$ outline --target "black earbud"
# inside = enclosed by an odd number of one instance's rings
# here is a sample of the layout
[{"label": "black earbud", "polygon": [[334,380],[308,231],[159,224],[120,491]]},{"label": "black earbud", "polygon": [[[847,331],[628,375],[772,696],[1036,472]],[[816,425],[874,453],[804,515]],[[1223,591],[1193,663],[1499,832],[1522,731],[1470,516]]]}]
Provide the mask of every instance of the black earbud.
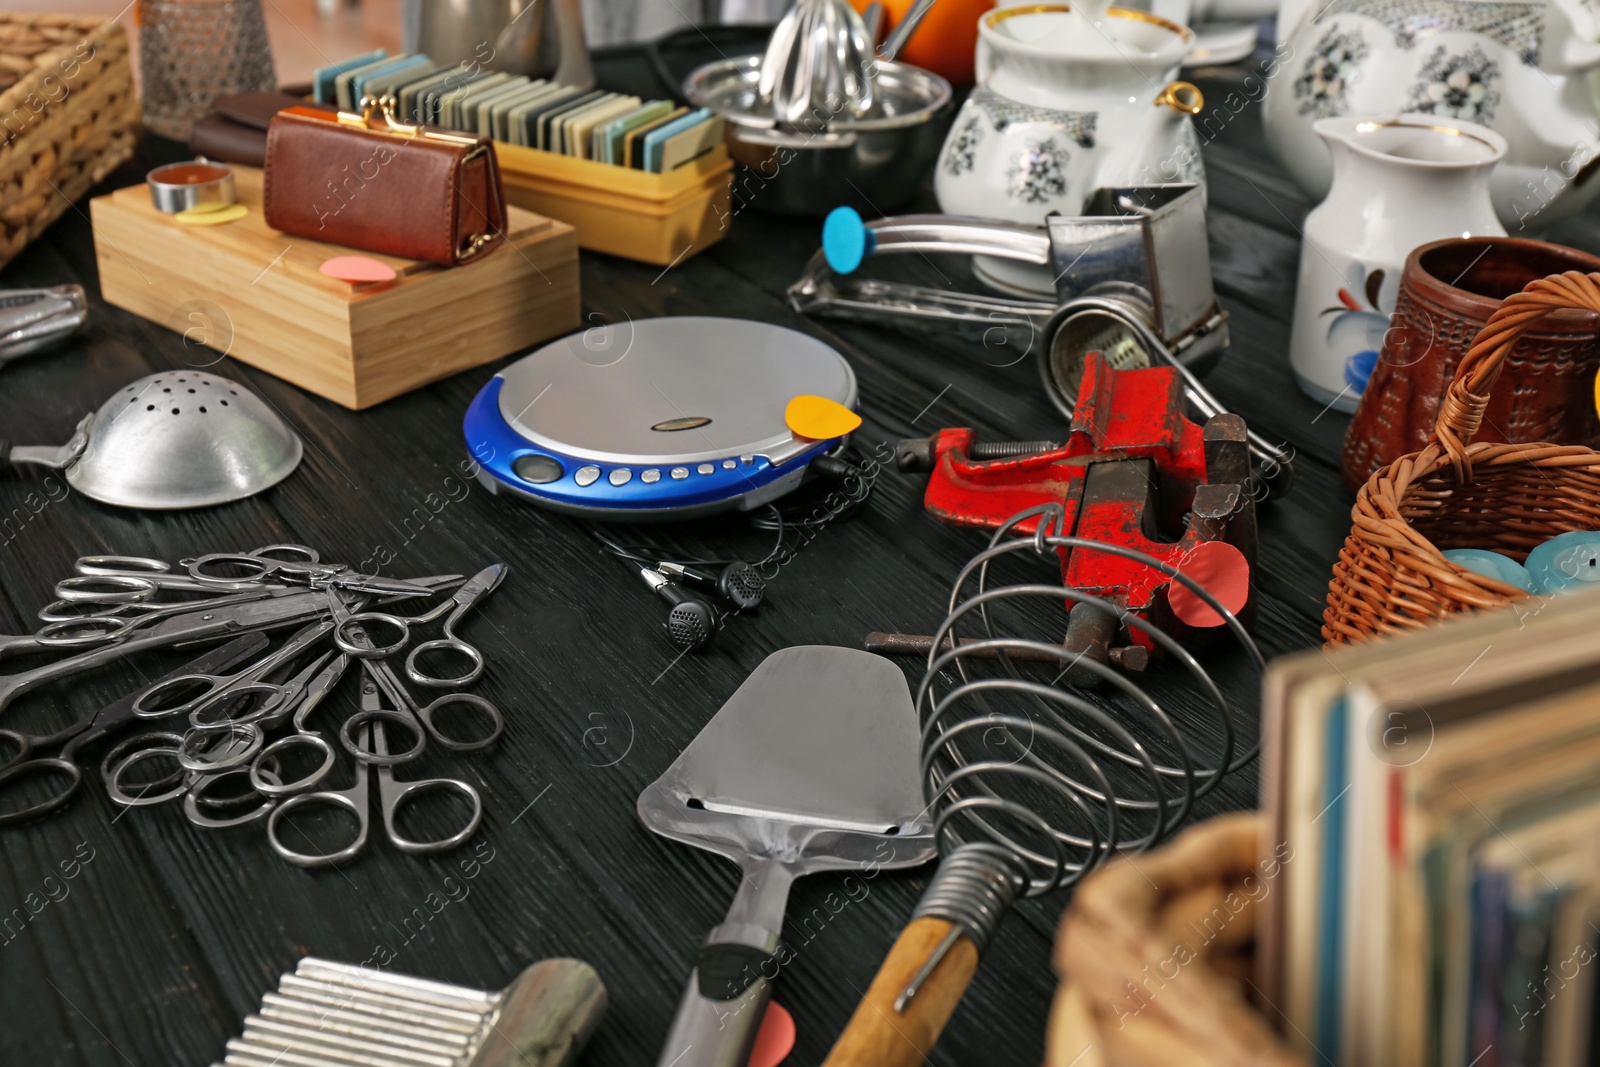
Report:
[{"label": "black earbud", "polygon": [[640,573],[653,592],[673,606],[664,625],[670,638],[677,647],[686,651],[699,649],[708,646],[722,626],[722,617],[712,606],[679,587],[675,582],[659,569],[643,568]]},{"label": "black earbud", "polygon": [[766,582],[755,568],[744,562],[729,563],[716,572],[693,566],[670,562],[662,562],[657,566],[660,571],[675,580],[716,594],[732,607],[741,610],[753,609],[763,601]]}]

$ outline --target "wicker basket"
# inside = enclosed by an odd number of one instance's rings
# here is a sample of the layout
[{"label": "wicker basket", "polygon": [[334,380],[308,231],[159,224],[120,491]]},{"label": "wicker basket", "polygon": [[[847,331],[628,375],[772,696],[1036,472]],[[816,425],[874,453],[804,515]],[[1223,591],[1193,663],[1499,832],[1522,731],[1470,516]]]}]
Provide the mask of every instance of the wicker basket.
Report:
[{"label": "wicker basket", "polygon": [[1061,983],[1051,1012],[1046,1047],[1047,1067],[1308,1067],[1282,1041],[1246,997],[1258,902],[1279,889],[1271,883],[1279,873],[1261,864],[1262,815],[1252,813],[1216,818],[1190,828],[1165,847],[1143,856],[1119,859],[1086,879],[1076,890],[1057,937],[1055,960]]},{"label": "wicker basket", "polygon": [[1415,629],[1451,613],[1510,605],[1531,596],[1508,584],[1467,571],[1443,558],[1442,550],[1467,547],[1495,550],[1520,560],[1536,545],[1562,532],[1600,530],[1600,453],[1580,445],[1472,443],[1502,365],[1520,335],[1545,315],[1567,308],[1600,313],[1600,275],[1574,271],[1534,281],[1501,303],[1456,369],[1427,446],[1375,471],[1358,492],[1351,529],[1334,568],[1321,633],[1329,646]]},{"label": "wicker basket", "polygon": [[126,34],[115,20],[64,15],[0,13],[0,126],[0,266],[5,264],[132,153],[139,135],[139,109]]}]

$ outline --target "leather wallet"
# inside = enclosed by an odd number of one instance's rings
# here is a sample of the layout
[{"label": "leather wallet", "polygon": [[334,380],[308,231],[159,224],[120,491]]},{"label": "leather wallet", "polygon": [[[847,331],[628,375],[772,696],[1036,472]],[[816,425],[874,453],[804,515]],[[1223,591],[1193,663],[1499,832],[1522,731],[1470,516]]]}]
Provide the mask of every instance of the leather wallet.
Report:
[{"label": "leather wallet", "polygon": [[363,250],[452,266],[478,257],[503,237],[507,208],[491,139],[426,127],[401,124],[369,107],[360,116],[342,112],[333,118],[299,107],[277,113],[270,122],[265,159],[264,210],[266,224],[282,232]]},{"label": "leather wallet", "polygon": [[325,108],[332,114],[336,110],[330,106],[314,104],[286,92],[254,92],[220,97],[213,102],[212,111],[194,125],[189,141],[190,150],[197,156],[216,161],[261,167],[264,163],[268,130],[272,117],[282,109],[298,106]]}]

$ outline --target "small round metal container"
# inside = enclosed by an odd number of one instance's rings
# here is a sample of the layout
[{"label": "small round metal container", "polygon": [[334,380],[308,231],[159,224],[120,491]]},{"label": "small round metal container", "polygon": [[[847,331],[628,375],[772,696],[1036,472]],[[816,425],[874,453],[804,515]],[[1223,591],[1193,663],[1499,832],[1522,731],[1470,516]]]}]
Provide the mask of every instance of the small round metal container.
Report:
[{"label": "small round metal container", "polygon": [[843,204],[877,215],[901,208],[915,195],[931,171],[943,142],[950,114],[951,86],[942,77],[899,62],[878,64],[873,108],[861,118],[850,119],[819,109],[814,129],[783,127],[761,114],[757,88],[762,56],[752,55],[712,63],[695,70],[684,83],[684,94],[696,105],[713,109],[727,120],[729,154],[746,169],[735,179],[730,210],[735,213],[747,207],[778,214],[820,216]]},{"label": "small round metal container", "polygon": [[199,157],[194,160],[160,166],[149,172],[147,182],[155,208],[162,213],[172,214],[204,205],[228,206],[237,202],[234,177],[230,167]]}]

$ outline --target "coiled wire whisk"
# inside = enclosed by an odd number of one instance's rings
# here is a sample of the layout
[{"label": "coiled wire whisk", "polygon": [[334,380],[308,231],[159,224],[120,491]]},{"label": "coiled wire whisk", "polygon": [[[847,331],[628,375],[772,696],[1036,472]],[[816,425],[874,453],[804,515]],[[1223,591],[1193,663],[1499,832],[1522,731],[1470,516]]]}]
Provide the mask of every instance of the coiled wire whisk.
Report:
[{"label": "coiled wire whisk", "polygon": [[[907,927],[826,1063],[830,1067],[916,1063],[929,1052],[1006,911],[1018,900],[1075,884],[1112,854],[1146,850],[1176,830],[1224,777],[1256,758],[1260,744],[1240,745],[1234,708],[1213,676],[1167,632],[1110,601],[1054,582],[993,585],[990,570],[1010,558],[1045,557],[1057,568],[1062,550],[1108,553],[1148,566],[1189,589],[1215,612],[1260,673],[1266,660],[1240,620],[1200,583],[1168,563],[1124,546],[1064,534],[1066,514],[1058,503],[1020,511],[995,531],[988,547],[967,562],[953,586],[947,616],[934,634],[927,668],[915,694],[922,730],[922,776],[942,859]],[[1145,635],[1195,683],[1188,687],[1215,711],[1217,742],[1198,746],[1151,690],[1118,669],[1070,651],[1061,643],[1012,633],[1007,623],[1042,605],[1058,620],[1062,604],[1088,604]],[[1086,691],[1065,682],[1069,670],[1091,672],[1105,687]],[[1031,520],[1038,522],[1031,536],[1015,536],[1012,531]],[[1136,719],[1146,724],[1140,736],[1128,728]],[[936,996],[925,992],[933,982],[945,986]]]}]

